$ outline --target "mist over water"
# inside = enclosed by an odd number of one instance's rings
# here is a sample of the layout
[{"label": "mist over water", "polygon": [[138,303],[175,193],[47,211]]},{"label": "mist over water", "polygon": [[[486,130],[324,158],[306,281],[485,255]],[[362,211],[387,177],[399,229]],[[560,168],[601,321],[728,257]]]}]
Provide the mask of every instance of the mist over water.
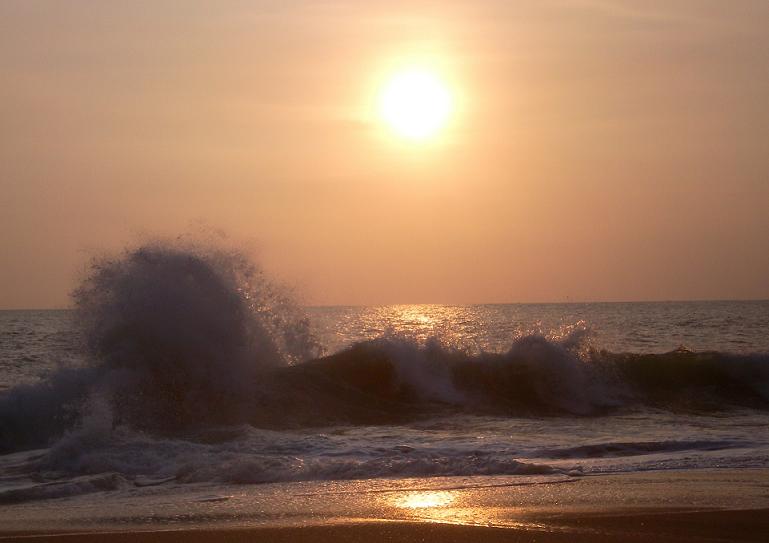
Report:
[{"label": "mist over water", "polygon": [[302,308],[243,253],[221,245],[183,240],[150,242],[94,261],[73,294],[75,312],[1,312],[3,343],[0,364],[0,503],[157,485],[211,482],[221,484],[376,477],[555,474],[689,467],[762,465],[769,457],[766,424],[769,407],[769,359],[766,334],[769,305],[765,302],[461,306],[396,306],[366,308]]}]

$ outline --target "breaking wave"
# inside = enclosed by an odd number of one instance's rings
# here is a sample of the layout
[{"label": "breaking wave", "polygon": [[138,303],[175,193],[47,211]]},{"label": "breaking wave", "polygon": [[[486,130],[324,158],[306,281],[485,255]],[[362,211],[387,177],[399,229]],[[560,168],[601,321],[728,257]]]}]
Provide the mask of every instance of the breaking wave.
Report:
[{"label": "breaking wave", "polygon": [[191,436],[199,428],[246,423],[258,428],[277,429],[345,424],[390,424],[443,413],[488,414],[519,417],[557,415],[595,416],[620,409],[641,406],[677,411],[713,412],[736,407],[763,409],[769,408],[769,354],[740,355],[680,350],[664,354],[609,353],[591,347],[587,330],[577,329],[557,340],[535,335],[516,338],[505,353],[473,353],[441,344],[437,339],[421,342],[391,336],[364,342],[322,359],[308,322],[286,291],[267,279],[262,271],[238,251],[186,241],[148,243],[117,256],[96,259],[74,295],[88,366],[62,370],[41,383],[17,387],[0,394],[0,453],[49,446],[58,440],[61,448],[75,435],[102,439],[123,426],[157,436]]},{"label": "breaking wave", "polygon": [[248,418],[255,392],[270,369],[294,364],[320,355],[320,348],[310,331],[309,322],[285,289],[267,279],[263,271],[238,250],[187,240],[150,242],[114,257],[95,258],[79,287],[73,293],[79,327],[82,332],[86,367],[63,369],[41,383],[17,387],[0,395],[0,452],[45,445],[97,408],[116,425],[123,424],[161,433],[182,431],[191,426],[239,422]]},{"label": "breaking wave", "polygon": [[383,339],[357,344],[345,351],[280,371],[262,410],[251,419],[263,427],[318,425],[338,423],[371,424],[407,421],[415,417],[448,412],[524,417],[569,415],[595,416],[637,407],[696,413],[716,412],[738,408],[769,409],[769,354],[736,355],[713,352],[693,352],[681,350],[663,354],[619,354],[584,348],[584,332],[576,331],[561,340],[549,340],[539,336],[527,336],[514,341],[508,352],[471,355],[430,342],[426,346],[403,340]]}]

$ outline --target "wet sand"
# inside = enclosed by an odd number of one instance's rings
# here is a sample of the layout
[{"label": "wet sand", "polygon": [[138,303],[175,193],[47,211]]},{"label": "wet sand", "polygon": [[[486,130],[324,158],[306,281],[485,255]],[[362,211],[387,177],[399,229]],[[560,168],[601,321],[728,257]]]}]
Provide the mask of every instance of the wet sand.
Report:
[{"label": "wet sand", "polygon": [[457,525],[440,523],[392,522],[370,522],[292,527],[213,530],[209,529],[110,533],[8,534],[0,535],[0,540],[7,542],[43,543],[70,542],[153,543],[286,542],[394,542],[398,541],[427,543],[518,542],[559,543],[564,542],[638,542],[642,541],[696,543],[727,541],[746,542],[766,542],[769,535],[769,509],[732,511],[664,512],[643,512],[619,514],[603,513],[566,513],[556,518],[544,519],[540,527],[532,528],[503,528]]},{"label": "wet sand", "polygon": [[[583,477],[576,480],[531,485],[485,484],[505,481],[492,478],[479,481],[484,485],[427,490],[416,488],[414,480],[405,480],[395,489],[371,490],[382,481],[356,481],[322,486],[308,486],[314,490],[311,501],[301,503],[289,520],[271,520],[251,514],[258,507],[264,509],[269,502],[285,509],[287,496],[296,503],[308,485],[271,487],[280,493],[271,496],[269,487],[247,487],[251,500],[258,494],[263,501],[242,500],[248,506],[225,521],[211,521],[212,515],[188,515],[183,523],[157,519],[151,524],[111,525],[92,521],[86,529],[72,517],[72,523],[61,522],[66,515],[66,502],[50,502],[49,514],[55,513],[60,521],[54,529],[51,524],[30,522],[0,524],[0,542],[110,542],[114,543],[315,542],[459,542],[642,542],[769,542],[769,469],[748,470],[678,471]],[[211,502],[221,512],[236,513],[235,501]],[[108,503],[109,495],[103,495],[101,500]],[[188,501],[188,514],[194,502]]]}]

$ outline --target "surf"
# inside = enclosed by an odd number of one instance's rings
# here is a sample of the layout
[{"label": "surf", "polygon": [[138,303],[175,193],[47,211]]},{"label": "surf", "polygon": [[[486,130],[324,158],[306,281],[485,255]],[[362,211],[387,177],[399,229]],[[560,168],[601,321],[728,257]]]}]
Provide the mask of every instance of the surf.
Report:
[{"label": "surf", "polygon": [[563,416],[594,417],[639,407],[673,412],[716,413],[731,409],[769,409],[769,354],[678,351],[655,354],[610,352],[594,346],[590,329],[579,325],[554,338],[535,333],[510,337],[509,348],[497,353],[443,342],[440,337],[414,338],[389,332],[324,356],[305,313],[289,292],[240,251],[230,247],[184,239],[150,242],[93,260],[73,295],[84,366],[62,368],[38,383],[21,385],[0,393],[0,453],[47,447],[78,431],[93,436],[124,427],[158,436],[189,436],[204,428],[243,424],[272,430],[340,425],[388,425],[450,414],[465,414],[516,417]]}]

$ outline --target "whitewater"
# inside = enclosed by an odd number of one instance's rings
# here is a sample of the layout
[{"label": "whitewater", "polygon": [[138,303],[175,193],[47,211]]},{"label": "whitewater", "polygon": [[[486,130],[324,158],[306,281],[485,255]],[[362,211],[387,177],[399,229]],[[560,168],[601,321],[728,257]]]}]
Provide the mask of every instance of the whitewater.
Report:
[{"label": "whitewater", "polygon": [[0,520],[40,518],[44,511],[108,511],[114,519],[129,500],[138,516],[143,502],[173,504],[221,503],[247,485],[283,485],[351,480],[375,480],[374,486],[412,479],[435,488],[483,484],[536,484],[609,474],[665,470],[748,469],[769,467],[769,301],[562,304],[414,305],[371,307],[300,307],[289,291],[267,278],[261,269],[237,250],[179,241],[150,243],[96,260],[73,294],[74,309],[54,311],[0,311],[0,505]]}]

